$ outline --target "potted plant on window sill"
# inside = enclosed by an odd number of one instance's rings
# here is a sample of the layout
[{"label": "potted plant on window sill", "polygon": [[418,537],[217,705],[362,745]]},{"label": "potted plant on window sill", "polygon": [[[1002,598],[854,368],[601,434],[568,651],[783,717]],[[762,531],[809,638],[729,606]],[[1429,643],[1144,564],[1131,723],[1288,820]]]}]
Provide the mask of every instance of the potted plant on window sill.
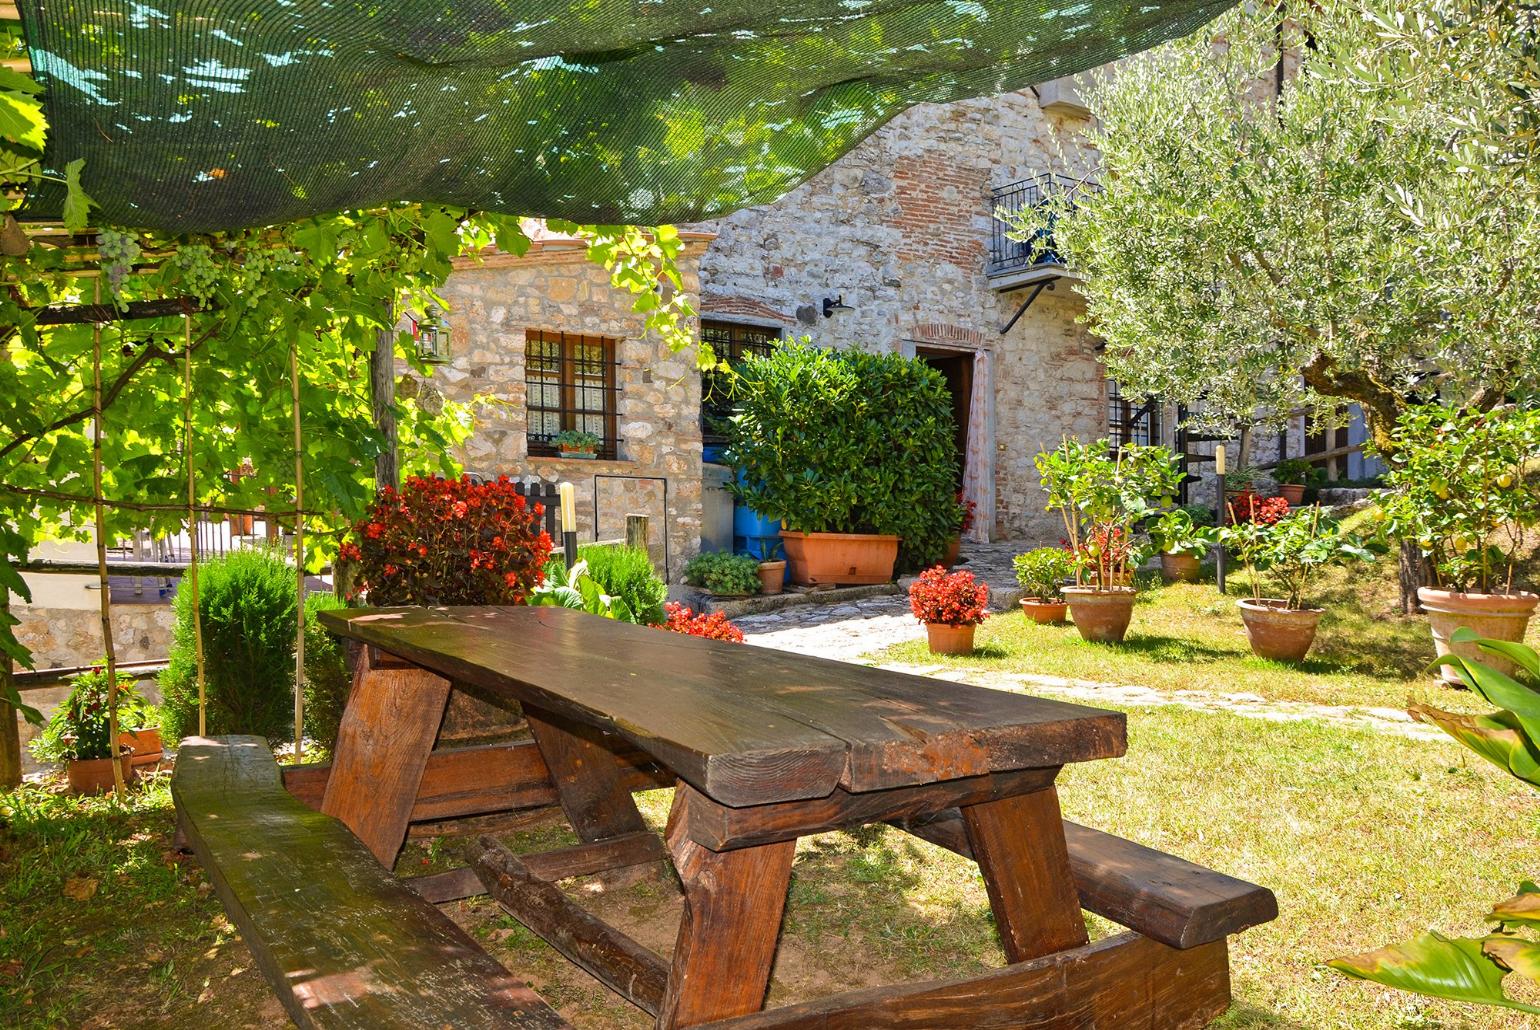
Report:
[{"label": "potted plant on window sill", "polygon": [[98,666],[73,678],[69,695],[54,713],[38,738],[30,744],[31,753],[40,761],[65,762],[70,791],[76,794],[102,793],[115,787],[113,763],[119,764],[125,784],[133,778],[135,755],[150,756],[149,747],[153,745],[156,763],[159,759],[159,730],[152,727],[156,711],[139,695],[132,677],[119,672],[117,701],[119,730],[118,747],[109,747],[110,725],[106,668]]},{"label": "potted plant on window sill", "polygon": [[[1302,661],[1312,646],[1324,608],[1307,607],[1306,600],[1312,579],[1324,569],[1354,561],[1372,561],[1375,556],[1362,539],[1346,532],[1317,505],[1296,510],[1272,523],[1260,520],[1234,522],[1221,531],[1220,542],[1231,549],[1245,566],[1252,586],[1252,597],[1237,601],[1253,653],[1264,658],[1292,663]],[[1263,573],[1283,589],[1283,598],[1263,597]]]},{"label": "potted plant on window sill", "polygon": [[[1191,509],[1175,508],[1161,514],[1147,529],[1150,541],[1160,556],[1162,576],[1168,582],[1197,582],[1201,575],[1201,563],[1218,539],[1218,532],[1210,525],[1202,525]],[[1212,513],[1208,513],[1208,521],[1212,522]]]},{"label": "potted plant on window sill", "polygon": [[[1387,527],[1394,536],[1414,543],[1426,569],[1431,570],[1434,585],[1419,587],[1418,598],[1429,619],[1437,655],[1485,661],[1500,672],[1511,675],[1513,668],[1501,655],[1479,653],[1473,644],[1452,639],[1456,630],[1464,626],[1483,638],[1521,642],[1540,597],[1515,585],[1515,568],[1526,528],[1540,523],[1540,492],[1524,476],[1540,462],[1540,412],[1511,406],[1485,411],[1460,411],[1434,404],[1410,409],[1399,422],[1385,480],[1391,492],[1383,501]],[[1459,686],[1455,664],[1442,665],[1441,680]]]},{"label": "potted plant on window sill", "polygon": [[939,565],[923,572],[910,587],[909,594],[912,613],[926,626],[929,649],[932,653],[946,655],[965,655],[973,652],[976,627],[987,617],[988,585],[976,582],[970,571],[949,572]]},{"label": "potted plant on window sill", "polygon": [[1132,574],[1146,555],[1133,539],[1133,527],[1171,501],[1183,474],[1173,453],[1165,447],[1127,444],[1115,449],[1107,439],[1089,443],[1066,438],[1056,450],[1040,453],[1035,459],[1049,509],[1061,512],[1069,546],[1075,558],[1076,585],[1063,588],[1075,626],[1085,640],[1096,642],[1120,642],[1126,635],[1136,597]]},{"label": "potted plant on window sill", "polygon": [[560,457],[567,459],[595,459],[601,440],[594,434],[579,430],[564,430],[556,436],[555,443]]},{"label": "potted plant on window sill", "polygon": [[715,597],[738,598],[757,594],[761,590],[760,562],[752,556],[733,554],[729,552],[704,552],[691,558],[685,566],[685,579],[688,584],[707,588]]},{"label": "potted plant on window sill", "polygon": [[1062,593],[1063,584],[1073,575],[1075,565],[1074,556],[1066,549],[1055,547],[1042,547],[1013,557],[1013,566],[1018,584],[1024,592],[1019,602],[1025,616],[1040,625],[1059,624],[1066,621],[1067,605]]}]

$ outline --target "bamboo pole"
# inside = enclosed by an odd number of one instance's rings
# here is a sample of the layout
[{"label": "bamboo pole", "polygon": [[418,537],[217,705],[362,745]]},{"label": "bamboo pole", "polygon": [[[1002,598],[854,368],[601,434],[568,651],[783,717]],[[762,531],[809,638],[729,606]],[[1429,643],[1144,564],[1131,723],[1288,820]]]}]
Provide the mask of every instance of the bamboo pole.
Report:
[{"label": "bamboo pole", "polygon": [[188,528],[190,546],[187,576],[190,588],[195,648],[198,706],[198,736],[207,736],[205,658],[201,622],[201,613],[199,593],[199,548],[192,424],[192,355],[190,315],[184,313],[184,362],[183,377],[184,455],[187,478]]},{"label": "bamboo pole", "polygon": [[[101,323],[93,324],[93,490],[95,531],[100,599],[100,613],[108,686],[109,754],[111,758],[115,790],[120,800],[126,793],[122,764],[118,759],[118,689],[115,651],[111,620],[111,604],[107,560],[105,509],[102,499],[103,493]],[[100,280],[95,283],[95,303],[101,303]]]},{"label": "bamboo pole", "polygon": [[297,346],[297,340],[291,340],[290,359],[291,393],[293,420],[295,498],[294,547],[297,587],[294,712],[295,764],[302,762],[303,750],[305,598],[306,584],[304,545],[302,427]]}]

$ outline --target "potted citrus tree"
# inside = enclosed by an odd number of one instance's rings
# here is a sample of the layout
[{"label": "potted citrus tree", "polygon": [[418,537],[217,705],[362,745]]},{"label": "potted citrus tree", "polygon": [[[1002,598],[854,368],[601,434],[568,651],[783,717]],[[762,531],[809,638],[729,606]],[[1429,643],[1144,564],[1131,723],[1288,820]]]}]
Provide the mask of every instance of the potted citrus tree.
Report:
[{"label": "potted citrus tree", "polygon": [[[1418,590],[1418,599],[1429,618],[1437,656],[1455,654],[1468,659],[1481,658],[1505,674],[1512,671],[1500,655],[1480,655],[1471,644],[1453,642],[1452,635],[1462,626],[1487,639],[1521,641],[1540,597],[1520,587],[1515,574],[1525,531],[1540,523],[1540,493],[1524,477],[1540,460],[1540,411],[1509,406],[1486,411],[1460,411],[1437,404],[1409,409],[1398,424],[1385,481],[1391,492],[1382,502],[1388,528],[1399,539],[1414,542],[1433,583]],[[1454,665],[1444,665],[1443,681],[1456,684]]]},{"label": "potted citrus tree", "polygon": [[[1198,509],[1201,514],[1195,515],[1194,509],[1174,508],[1162,513],[1146,527],[1151,543],[1159,554],[1163,578],[1169,582],[1196,582],[1201,576],[1201,563],[1218,539],[1218,531],[1211,525],[1213,513]],[[1201,522],[1204,513],[1208,518]]]},{"label": "potted citrus tree", "polygon": [[1055,624],[1064,622],[1067,614],[1067,603],[1062,593],[1064,582],[1074,574],[1075,558],[1068,550],[1057,547],[1042,547],[1014,556],[1013,565],[1018,584],[1022,589],[1023,595],[1019,603],[1026,617],[1039,624]]},{"label": "potted citrus tree", "polygon": [[950,398],[942,375],[922,361],[886,354],[827,350],[793,342],[739,365],[738,409],[729,426],[726,459],[739,475],[729,488],[741,504],[783,525],[781,537],[792,581],[804,585],[852,585],[890,582],[900,557],[908,567],[923,568],[940,561],[962,515],[955,500],[956,438]]},{"label": "potted citrus tree", "polygon": [[64,762],[72,794],[100,793],[114,788],[113,762],[119,763],[125,783],[132,779],[133,757],[150,744],[159,753],[158,731],[141,738],[137,735],[155,725],[155,710],[139,695],[132,677],[118,673],[118,706],[119,736],[117,747],[109,746],[110,733],[108,677],[104,667],[98,666],[76,676],[71,682],[70,694],[53,714],[39,736],[28,747],[39,761]]},{"label": "potted citrus tree", "polygon": [[[1329,567],[1355,561],[1373,561],[1375,554],[1361,538],[1347,532],[1317,505],[1295,510],[1273,522],[1259,519],[1236,521],[1220,530],[1220,542],[1231,550],[1246,567],[1253,595],[1237,601],[1252,651],[1260,657],[1286,662],[1301,662],[1312,646],[1324,608],[1309,606],[1309,589],[1316,576]],[[1281,597],[1264,597],[1264,582],[1269,579],[1280,588]]]},{"label": "potted citrus tree", "polygon": [[909,594],[912,612],[926,627],[929,647],[932,653],[948,655],[970,654],[973,650],[976,627],[987,617],[988,585],[976,582],[970,571],[949,572],[939,565],[923,572],[910,587]]},{"label": "potted citrus tree", "polygon": [[1136,596],[1132,575],[1146,555],[1134,537],[1133,528],[1172,500],[1183,474],[1173,453],[1163,446],[1127,444],[1115,449],[1107,439],[1089,443],[1066,438],[1056,450],[1040,453],[1035,459],[1049,509],[1061,512],[1068,544],[1075,557],[1075,585],[1062,590],[1077,628],[1086,641],[1120,642],[1127,632]]}]

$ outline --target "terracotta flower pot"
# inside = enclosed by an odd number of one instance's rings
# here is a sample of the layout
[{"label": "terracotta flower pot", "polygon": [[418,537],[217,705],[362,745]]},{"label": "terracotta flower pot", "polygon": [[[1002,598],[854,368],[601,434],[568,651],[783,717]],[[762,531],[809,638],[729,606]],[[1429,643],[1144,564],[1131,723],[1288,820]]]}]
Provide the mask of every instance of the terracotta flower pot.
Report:
[{"label": "terracotta flower pot", "polygon": [[1121,642],[1127,633],[1137,592],[1132,587],[1116,587],[1104,590],[1096,587],[1074,586],[1063,589],[1070,613],[1081,636],[1087,641],[1107,643]]},{"label": "terracotta flower pot", "polygon": [[1174,554],[1164,553],[1160,556],[1162,576],[1168,582],[1197,582],[1201,576],[1201,564],[1198,558],[1190,554]]},{"label": "terracotta flower pot", "polygon": [[1297,507],[1303,502],[1306,486],[1302,484],[1278,484],[1278,495],[1283,497],[1291,507]]},{"label": "terracotta flower pot", "polygon": [[[104,758],[87,760],[70,759],[67,763],[67,776],[70,792],[74,794],[99,794],[113,790],[115,786],[113,768],[114,760]],[[131,782],[130,759],[126,756],[117,760],[121,764],[124,783]]]},{"label": "terracotta flower pot", "polygon": [[1252,650],[1260,657],[1287,662],[1300,662],[1312,646],[1323,609],[1289,609],[1283,599],[1242,599],[1237,602]]},{"label": "terracotta flower pot", "polygon": [[784,587],[787,563],[783,560],[762,561],[757,568],[761,584],[761,592],[766,595],[782,593]]},{"label": "terracotta flower pot", "polygon": [[947,548],[941,560],[943,566],[950,569],[957,565],[960,557],[961,537],[955,536],[948,541]]},{"label": "terracotta flower pot", "polygon": [[[1473,643],[1451,644],[1449,638],[1457,628],[1467,627],[1485,638],[1517,642],[1522,642],[1530,619],[1540,601],[1540,595],[1529,592],[1502,594],[1464,593],[1423,587],[1418,590],[1419,601],[1428,615],[1437,655],[1442,656],[1451,652],[1468,659],[1473,659],[1510,676],[1515,670],[1513,663],[1502,657],[1484,652]],[[1439,679],[1452,685],[1461,685],[1458,675],[1449,665],[1440,669]]]},{"label": "terracotta flower pot", "polygon": [[803,585],[864,585],[891,582],[900,538],[895,535],[824,533],[805,533],[783,530],[782,541],[793,582]]},{"label": "terracotta flower pot", "polygon": [[1066,621],[1068,604],[1063,601],[1045,601],[1038,597],[1022,598],[1019,603],[1026,616],[1039,625],[1060,624]]},{"label": "terracotta flower pot", "polygon": [[156,728],[146,728],[134,731],[124,731],[119,734],[120,747],[127,749],[129,765],[136,775],[156,771],[163,759],[163,747],[160,731]]},{"label": "terracotta flower pot", "polygon": [[926,622],[926,626],[929,648],[932,653],[946,655],[964,655],[973,653],[976,624],[953,626],[943,623],[934,623]]}]

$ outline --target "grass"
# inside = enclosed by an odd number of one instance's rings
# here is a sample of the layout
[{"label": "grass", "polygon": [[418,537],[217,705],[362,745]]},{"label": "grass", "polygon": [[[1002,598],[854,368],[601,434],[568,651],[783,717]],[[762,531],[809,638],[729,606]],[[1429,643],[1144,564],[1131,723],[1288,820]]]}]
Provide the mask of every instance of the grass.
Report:
[{"label": "grass", "polygon": [[[1305,722],[1274,723],[1172,707],[1129,710],[1130,750],[1125,758],[1071,767],[1062,776],[1061,795],[1067,816],[1272,887],[1280,898],[1281,918],[1231,941],[1236,1005],[1220,1025],[1227,1028],[1347,1028],[1520,1027],[1517,1016],[1422,999],[1342,977],[1320,966],[1323,959],[1410,937],[1430,926],[1457,933],[1477,932],[1486,908],[1534,871],[1540,804],[1533,793],[1453,745]],[[109,799],[75,800],[33,786],[0,798],[0,920],[0,1026],[69,1026],[271,1025],[282,1017],[195,867],[168,854],[172,826],[168,792],[157,784],[122,806]],[[805,838],[799,845],[772,1003],[879,984],[968,974],[1001,964],[984,889],[974,865],[895,830],[871,828]],[[485,900],[445,908],[580,1028],[642,1028],[651,1024]],[[592,909],[664,954],[670,949],[679,907],[673,886],[655,878],[603,891],[581,880],[567,885]],[[410,845],[397,871],[428,872],[456,862],[457,841]],[[543,849],[572,841],[564,826],[546,826],[508,836],[517,850]],[[638,795],[649,823],[661,827],[670,792]],[[94,879],[96,892],[72,898],[70,882]],[[1111,932],[1110,924],[1093,918],[1093,935]]]}]

